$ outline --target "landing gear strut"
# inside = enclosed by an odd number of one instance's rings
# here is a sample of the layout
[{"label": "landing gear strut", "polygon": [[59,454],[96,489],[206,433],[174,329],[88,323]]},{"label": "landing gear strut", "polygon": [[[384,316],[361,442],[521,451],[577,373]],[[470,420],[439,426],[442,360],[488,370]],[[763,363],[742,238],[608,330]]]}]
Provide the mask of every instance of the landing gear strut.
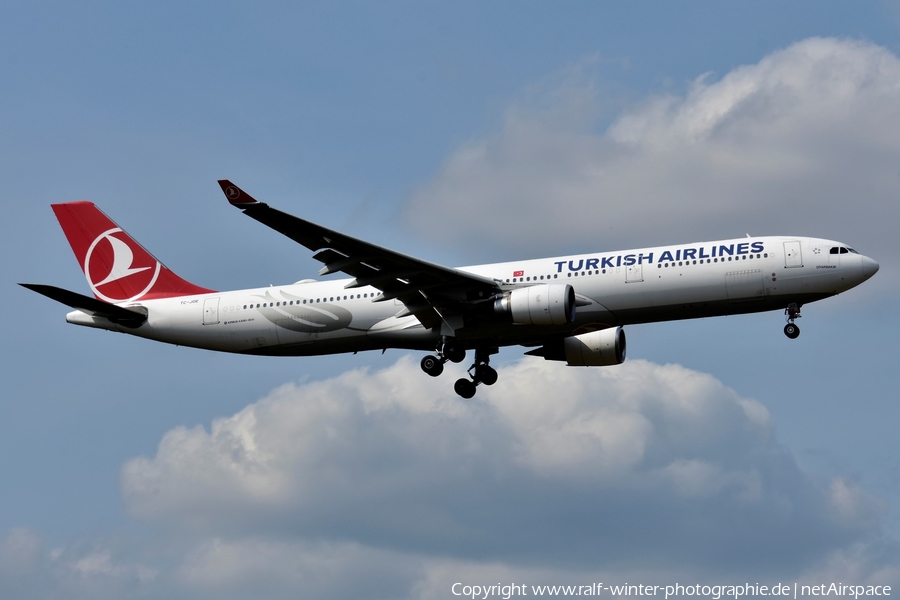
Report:
[{"label": "landing gear strut", "polygon": [[448,336],[443,336],[441,343],[436,350],[437,355],[428,355],[423,358],[420,365],[424,372],[433,377],[437,377],[442,373],[445,362],[450,361],[458,363],[464,360],[466,355],[465,349],[457,345],[454,339]]},{"label": "landing gear strut", "polygon": [[499,348],[478,348],[475,352],[475,362],[468,370],[471,379],[462,378],[458,379],[454,385],[454,389],[458,395],[467,399],[471,398],[476,394],[476,386],[482,383],[486,385],[492,385],[497,382],[498,376],[496,370],[489,366],[490,355],[498,352]]},{"label": "landing gear strut", "polygon": [[800,334],[800,330],[799,326],[795,324],[794,320],[801,317],[800,310],[800,306],[796,303],[791,303],[785,310],[785,312],[787,323],[784,328],[784,332],[787,337],[791,339],[796,339]]}]

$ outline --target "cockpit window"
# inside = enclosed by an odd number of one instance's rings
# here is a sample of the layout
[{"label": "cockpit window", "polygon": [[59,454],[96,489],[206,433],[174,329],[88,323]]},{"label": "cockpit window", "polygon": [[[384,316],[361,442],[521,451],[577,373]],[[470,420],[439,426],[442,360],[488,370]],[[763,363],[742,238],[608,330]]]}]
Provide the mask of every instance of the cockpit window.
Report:
[{"label": "cockpit window", "polygon": [[848,253],[848,249],[844,247],[841,247],[840,249],[840,253],[843,254],[844,254]]},{"label": "cockpit window", "polygon": [[839,252],[839,247],[832,247],[830,250],[830,254],[838,254]]},{"label": "cockpit window", "polygon": [[849,252],[854,254],[858,254],[859,253],[852,248],[847,248]]}]

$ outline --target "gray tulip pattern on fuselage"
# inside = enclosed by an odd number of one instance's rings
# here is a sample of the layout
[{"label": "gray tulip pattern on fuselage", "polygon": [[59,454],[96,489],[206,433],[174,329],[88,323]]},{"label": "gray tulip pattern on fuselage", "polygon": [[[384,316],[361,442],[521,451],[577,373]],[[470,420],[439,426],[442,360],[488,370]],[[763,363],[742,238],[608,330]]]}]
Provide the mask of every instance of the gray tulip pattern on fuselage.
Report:
[{"label": "gray tulip pattern on fuselage", "polygon": [[259,311],[262,316],[277,326],[294,331],[304,333],[322,333],[347,328],[352,320],[352,313],[343,307],[317,299],[307,298],[296,296],[280,290],[281,299],[276,298],[267,291],[261,299]]}]

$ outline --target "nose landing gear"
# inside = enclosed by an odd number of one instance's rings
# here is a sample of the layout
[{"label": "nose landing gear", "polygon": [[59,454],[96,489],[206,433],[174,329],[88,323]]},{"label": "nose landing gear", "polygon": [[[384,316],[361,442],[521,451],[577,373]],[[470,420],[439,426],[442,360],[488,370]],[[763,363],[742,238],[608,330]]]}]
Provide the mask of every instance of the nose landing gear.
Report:
[{"label": "nose landing gear", "polygon": [[784,328],[785,335],[790,339],[796,339],[800,334],[800,330],[799,326],[795,324],[794,320],[801,317],[800,310],[800,306],[796,303],[791,303],[785,310],[786,319],[788,321]]}]

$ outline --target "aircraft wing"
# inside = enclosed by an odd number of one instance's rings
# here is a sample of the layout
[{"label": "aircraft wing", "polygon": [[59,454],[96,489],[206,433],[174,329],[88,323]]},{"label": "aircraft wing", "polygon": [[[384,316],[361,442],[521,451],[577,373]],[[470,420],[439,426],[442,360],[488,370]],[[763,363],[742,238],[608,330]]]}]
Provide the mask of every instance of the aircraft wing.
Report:
[{"label": "aircraft wing", "polygon": [[383,293],[376,301],[398,299],[427,328],[435,327],[452,315],[464,315],[476,303],[490,299],[500,290],[498,281],[434,264],[377,246],[280,211],[258,201],[228,180],[217,181],[230,203],[239,208],[248,216],[283,234],[314,252],[313,258],[324,263],[319,275],[342,272],[356,278],[345,287],[349,289],[371,285]]}]

